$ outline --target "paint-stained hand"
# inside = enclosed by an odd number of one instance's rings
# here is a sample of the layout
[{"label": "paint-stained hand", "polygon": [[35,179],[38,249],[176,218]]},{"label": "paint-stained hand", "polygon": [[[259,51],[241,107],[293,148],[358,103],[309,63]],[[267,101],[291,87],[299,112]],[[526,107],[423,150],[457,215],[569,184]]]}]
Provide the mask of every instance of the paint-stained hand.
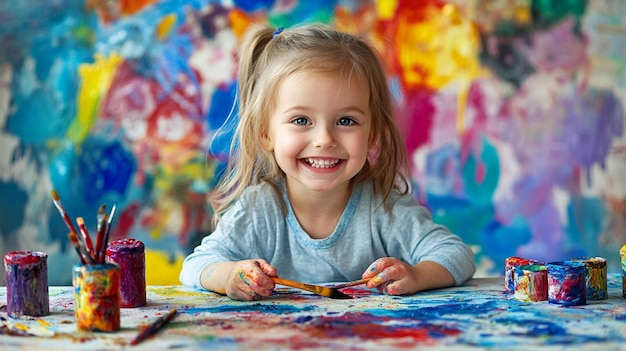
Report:
[{"label": "paint-stained hand", "polygon": [[365,285],[369,288],[375,288],[381,293],[389,295],[405,295],[415,293],[418,289],[418,283],[414,273],[412,266],[393,257],[385,257],[378,259],[369,266],[362,276],[364,278],[373,278]]},{"label": "paint-stained hand", "polygon": [[251,259],[235,262],[232,266],[227,278],[225,289],[226,295],[235,300],[251,301],[260,299],[271,295],[276,285],[270,277],[276,277],[276,269],[264,260],[260,259]]}]

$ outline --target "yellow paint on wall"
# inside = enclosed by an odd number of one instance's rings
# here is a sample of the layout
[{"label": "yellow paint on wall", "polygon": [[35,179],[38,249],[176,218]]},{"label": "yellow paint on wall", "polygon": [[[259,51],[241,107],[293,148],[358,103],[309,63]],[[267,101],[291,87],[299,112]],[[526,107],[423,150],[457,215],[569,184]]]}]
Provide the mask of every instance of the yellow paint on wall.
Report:
[{"label": "yellow paint on wall", "polygon": [[68,138],[72,141],[78,144],[82,142],[89,132],[95,121],[98,116],[98,110],[100,102],[106,95],[115,76],[118,67],[122,62],[122,57],[117,54],[112,54],[108,59],[102,55],[96,55],[94,64],[84,64],[79,66],[78,70],[81,80],[80,89],[77,96],[77,114],[68,130]]},{"label": "yellow paint on wall", "polygon": [[171,260],[169,255],[161,251],[145,249],[146,263],[146,285],[180,285],[179,274],[182,268],[182,264],[184,260],[185,256],[177,256],[173,262]]},{"label": "yellow paint on wall", "polygon": [[377,8],[378,16],[380,20],[386,20],[390,19],[394,17],[397,6],[397,0],[381,0],[376,2]]}]

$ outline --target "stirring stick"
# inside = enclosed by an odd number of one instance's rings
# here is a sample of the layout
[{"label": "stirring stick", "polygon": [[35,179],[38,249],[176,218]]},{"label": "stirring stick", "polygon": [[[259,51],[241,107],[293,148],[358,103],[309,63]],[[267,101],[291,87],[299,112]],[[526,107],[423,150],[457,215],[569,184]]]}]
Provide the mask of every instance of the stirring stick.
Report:
[{"label": "stirring stick", "polygon": [[84,219],[81,217],[77,217],[76,220],[77,223],[84,240],[86,244],[86,247],[88,251],[92,258],[95,258],[93,245],[89,234],[87,229],[85,225]]},{"label": "stirring stick", "polygon": [[147,327],[140,332],[131,340],[130,345],[136,345],[147,338],[155,334],[169,321],[174,317],[177,312],[177,308],[172,308],[166,315],[159,318],[152,324]]}]

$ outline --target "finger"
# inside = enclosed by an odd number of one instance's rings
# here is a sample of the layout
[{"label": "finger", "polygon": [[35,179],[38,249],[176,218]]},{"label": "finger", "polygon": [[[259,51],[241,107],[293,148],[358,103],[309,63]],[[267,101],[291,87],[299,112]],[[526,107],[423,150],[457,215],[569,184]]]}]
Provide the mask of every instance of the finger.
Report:
[{"label": "finger", "polygon": [[[242,267],[237,271],[237,275],[241,280],[242,284],[239,288],[251,296],[259,295],[262,296],[269,296],[272,294],[275,284],[257,265],[259,263],[255,261],[250,267]],[[260,297],[254,297],[258,299]]]},{"label": "finger", "polygon": [[258,260],[257,262],[262,271],[267,275],[271,277],[275,277],[277,276],[277,272],[275,268],[264,260]]}]

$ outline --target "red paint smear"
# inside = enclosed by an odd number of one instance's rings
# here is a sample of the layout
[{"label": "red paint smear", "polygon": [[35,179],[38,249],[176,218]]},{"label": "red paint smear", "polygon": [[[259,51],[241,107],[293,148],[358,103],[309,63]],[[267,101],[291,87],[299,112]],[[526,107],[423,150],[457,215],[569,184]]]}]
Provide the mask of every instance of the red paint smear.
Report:
[{"label": "red paint smear", "polygon": [[444,337],[455,336],[461,334],[460,330],[444,326],[415,321],[415,326],[402,326],[384,325],[386,322],[393,321],[395,318],[375,316],[365,313],[348,313],[338,317],[326,316],[316,319],[312,325],[305,326],[305,331],[319,338],[356,337],[366,340],[372,340],[390,338],[398,338],[409,337],[416,341],[426,343],[433,342]]},{"label": "red paint smear", "polygon": [[139,212],[140,208],[140,204],[136,202],[132,203],[123,210],[121,212],[113,221],[116,225],[112,227],[110,235],[111,235],[110,240],[111,241],[127,238],[134,224]]}]

